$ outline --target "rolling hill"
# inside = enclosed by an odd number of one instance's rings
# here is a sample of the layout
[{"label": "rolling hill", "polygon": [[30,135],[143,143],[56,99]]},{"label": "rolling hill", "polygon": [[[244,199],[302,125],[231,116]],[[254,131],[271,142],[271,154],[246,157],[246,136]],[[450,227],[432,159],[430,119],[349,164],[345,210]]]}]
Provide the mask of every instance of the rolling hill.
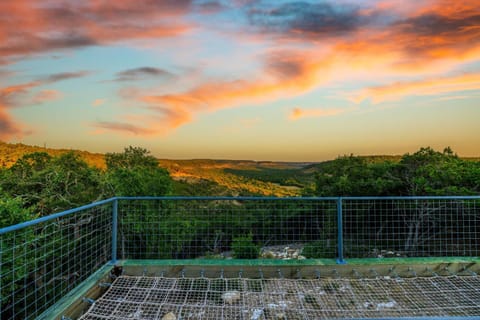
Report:
[{"label": "rolling hill", "polygon": [[[159,159],[159,165],[167,169],[174,181],[173,195],[192,196],[277,196],[298,196],[309,193],[308,190],[313,190],[315,178],[315,174],[332,164],[332,160],[320,162],[278,162],[266,161],[201,159],[183,160]],[[53,156],[68,152],[73,152],[80,155],[89,165],[103,170],[106,166],[104,154],[94,153],[86,151],[63,149],[54,149],[22,144],[12,144],[0,142],[0,167],[9,167],[25,154],[36,152],[46,152]],[[401,156],[379,155],[363,156],[369,162],[400,161]],[[479,157],[465,159],[479,162]]]}]

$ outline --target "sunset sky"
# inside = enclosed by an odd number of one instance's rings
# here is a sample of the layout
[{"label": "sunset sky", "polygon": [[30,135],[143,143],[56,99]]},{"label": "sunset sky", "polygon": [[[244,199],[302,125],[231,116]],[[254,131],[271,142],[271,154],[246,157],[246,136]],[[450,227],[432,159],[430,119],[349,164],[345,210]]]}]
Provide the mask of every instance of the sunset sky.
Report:
[{"label": "sunset sky", "polygon": [[415,151],[422,146],[430,146],[440,151],[448,145],[461,156],[480,156],[480,6],[478,0],[351,0],[307,1],[259,0],[204,1],[172,0],[115,0],[66,1],[54,0],[1,0],[0,5],[0,140],[60,148],[70,148],[101,152],[117,152],[129,145],[144,147],[160,158],[208,158],[299,161],[319,161],[345,154],[401,154]]}]

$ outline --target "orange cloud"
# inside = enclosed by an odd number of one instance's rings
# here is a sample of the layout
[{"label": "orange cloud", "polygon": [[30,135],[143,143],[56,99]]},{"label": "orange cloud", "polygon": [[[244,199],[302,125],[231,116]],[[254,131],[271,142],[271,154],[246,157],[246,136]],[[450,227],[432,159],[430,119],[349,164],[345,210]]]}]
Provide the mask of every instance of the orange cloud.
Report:
[{"label": "orange cloud", "polygon": [[436,95],[461,91],[480,90],[480,74],[464,74],[458,76],[429,79],[417,81],[404,82],[400,82],[384,86],[371,87],[361,91],[353,100],[358,103],[366,99],[371,99],[373,103],[378,103],[386,101],[398,100],[406,96]]},{"label": "orange cloud", "polygon": [[[452,92],[476,87],[475,81],[456,77],[449,79],[438,76],[457,67],[459,63],[478,61],[480,54],[480,14],[474,0],[462,1],[462,4],[453,4],[449,1],[420,1],[384,0],[368,8],[347,5],[339,10],[334,1],[319,4],[303,3],[288,4],[272,2],[273,8],[249,11],[257,29],[249,29],[248,32],[261,31],[252,35],[239,31],[240,36],[249,41],[269,41],[267,53],[255,55],[262,58],[263,69],[251,77],[229,81],[205,79],[190,89],[179,93],[159,94],[129,90],[122,90],[137,102],[145,103],[154,114],[155,122],[144,123],[135,120],[138,127],[147,128],[146,134],[164,134],[190,122],[199,114],[246,104],[259,104],[287,97],[294,97],[321,86],[328,82],[352,82],[363,77],[391,82],[400,79],[404,80],[395,84],[365,89],[358,92],[353,100],[357,102],[370,98],[376,103],[398,99],[407,95],[420,95]],[[311,110],[295,108],[289,116],[292,121],[305,117],[318,117],[343,113],[346,109],[317,109]],[[92,27],[88,35],[99,34],[95,41],[114,41],[116,31],[106,30],[101,25]],[[154,37],[158,29],[145,30],[145,35]],[[129,37],[131,25],[127,24],[125,39]],[[406,81],[413,78],[421,78],[434,80]],[[135,132],[124,126],[125,132]],[[135,134],[144,134],[136,129]]]},{"label": "orange cloud", "polygon": [[122,40],[169,37],[186,32],[191,26],[181,21],[178,17],[188,12],[192,2],[188,0],[172,1],[148,1],[121,0],[108,3],[101,1],[85,1],[71,2],[67,5],[63,2],[52,2],[45,6],[42,0],[27,0],[25,1],[1,1],[0,6],[0,58],[19,55],[26,55],[61,49],[106,44]]},{"label": "orange cloud", "polygon": [[96,107],[99,106],[103,105],[106,101],[106,99],[96,99],[92,102],[92,106]]},{"label": "orange cloud", "polygon": [[183,93],[154,96],[148,95],[139,97],[140,100],[149,104],[151,109],[159,112],[162,121],[157,125],[163,128],[174,129],[192,120],[195,114],[202,112],[210,112],[225,108],[229,108],[244,104],[258,104],[297,94],[308,91],[328,79],[325,74],[330,67],[331,60],[315,60],[308,56],[311,52],[275,52],[270,54],[267,66],[263,74],[259,76],[257,80],[240,80],[224,82],[212,82],[203,84]]},{"label": "orange cloud", "polygon": [[99,121],[92,125],[98,129],[92,133],[95,134],[102,134],[108,131],[114,131],[122,133],[128,133],[136,135],[151,135],[155,133],[154,131],[138,126],[134,125],[130,123],[120,122]]},{"label": "orange cloud", "polygon": [[311,109],[302,109],[298,107],[295,107],[291,112],[289,116],[289,119],[293,121],[299,120],[299,119],[303,118],[320,117],[324,117],[338,115],[346,112],[347,110],[348,109],[337,108],[321,109],[323,108]]},{"label": "orange cloud", "polygon": [[3,106],[0,103],[0,140],[7,140],[11,138],[13,136],[21,137],[23,134],[22,129],[17,123],[17,122],[12,119],[9,114],[6,113]]},{"label": "orange cloud", "polygon": [[[211,112],[226,108],[230,108],[245,104],[259,104],[302,93],[311,89],[328,79],[328,74],[327,70],[331,68],[329,59],[312,59],[315,53],[308,51],[275,51],[268,54],[263,72],[249,80],[219,81],[213,81],[197,85],[191,89],[182,93],[157,95],[142,94],[138,89],[125,88],[120,91],[122,97],[146,103],[149,110],[155,112],[155,122],[143,123],[139,126],[147,129],[146,134],[166,134],[179,127],[194,120],[197,113]],[[130,129],[124,132],[132,132]]]},{"label": "orange cloud", "polygon": [[62,94],[56,90],[42,90],[32,96],[31,90],[43,85],[57,82],[74,78],[83,77],[89,73],[81,70],[80,72],[72,72],[52,74],[34,81],[8,86],[0,89],[0,137],[5,140],[12,136],[22,137],[20,136],[26,132],[21,130],[21,126],[17,124],[8,113],[8,109],[30,105],[34,105],[58,99]]},{"label": "orange cloud", "polygon": [[36,94],[33,98],[32,100],[32,104],[41,104],[45,102],[56,100],[60,98],[61,97],[61,93],[59,91],[55,90],[42,90]]}]

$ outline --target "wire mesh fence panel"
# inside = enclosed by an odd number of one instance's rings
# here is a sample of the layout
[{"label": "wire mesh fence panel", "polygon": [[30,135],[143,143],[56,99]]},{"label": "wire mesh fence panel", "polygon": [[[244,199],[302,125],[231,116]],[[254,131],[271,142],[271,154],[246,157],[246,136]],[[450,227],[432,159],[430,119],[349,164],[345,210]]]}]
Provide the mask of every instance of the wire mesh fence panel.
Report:
[{"label": "wire mesh fence panel", "polygon": [[268,249],[277,246],[282,246],[285,257],[290,253],[292,259],[299,256],[287,250],[293,245],[302,246],[304,252],[311,258],[335,258],[337,243],[336,212],[336,202],[331,200],[322,201],[303,199],[231,199],[195,199],[119,200],[118,215],[119,219],[118,246],[118,258],[123,259],[164,259],[207,258],[273,258],[274,253]]},{"label": "wire mesh fence panel", "polygon": [[[0,313],[2,319],[32,319],[57,302],[71,290],[108,262],[130,259],[284,259],[325,258],[388,257],[446,257],[451,256],[476,257],[480,255],[480,197],[475,197],[297,198],[174,198],[115,198],[41,219],[24,225],[0,229],[0,282],[1,300]],[[245,292],[240,299],[268,305],[285,300],[291,288],[275,289],[271,295],[261,295],[262,290],[277,283],[251,279],[247,281],[218,279],[207,282],[169,279],[151,279],[143,278],[136,285],[144,289],[126,294],[132,305],[119,307],[112,311],[120,318],[135,314],[135,302],[146,302],[145,313],[154,313],[154,304],[176,306],[175,313],[185,315],[194,314],[200,305],[205,305],[205,313],[227,318],[246,317],[236,305],[222,307],[217,303],[225,291]],[[344,285],[341,281],[327,282],[321,284],[324,292],[331,292],[333,299],[324,302],[327,307],[320,310],[314,306],[324,298],[322,293],[310,302],[298,296],[290,298],[291,304],[297,303],[300,317],[345,316],[342,307],[352,305],[363,306],[364,310],[351,316],[370,315],[371,311],[358,298],[353,286],[361,286],[363,290],[370,290],[369,282],[352,282]],[[463,290],[453,301],[463,308],[443,309],[446,314],[462,315],[467,308],[478,308],[478,276],[468,279],[472,289]],[[382,309],[408,288],[393,282],[383,288],[383,282],[378,284],[384,291],[371,293]],[[448,298],[440,284],[431,290],[432,294],[404,300],[420,305]],[[186,301],[195,301],[195,305],[178,309]],[[343,286],[344,290],[338,293],[337,286]],[[396,308],[391,308],[388,312],[395,313]],[[390,297],[384,302],[380,297]],[[426,316],[431,311],[424,309]],[[299,284],[289,284],[293,288]]]},{"label": "wire mesh fence panel", "polygon": [[[478,317],[480,313],[479,290],[467,284],[473,281],[478,281],[478,275],[460,276],[461,275],[443,276],[402,277],[380,276],[372,278],[360,274],[360,278],[329,277],[296,279],[274,278],[231,278],[181,277],[175,278],[132,276],[121,276],[115,280],[104,296],[99,299],[80,319],[216,319],[329,319],[373,318],[442,317]],[[152,287],[146,288],[140,284],[144,282],[168,282],[172,284],[168,290]],[[250,285],[256,282],[261,285]]]},{"label": "wire mesh fence panel", "polygon": [[107,203],[51,219],[46,219],[19,229],[0,234],[0,268],[1,302],[0,313],[2,319],[33,319],[40,315],[44,310],[53,305],[67,293],[106,263],[111,260],[112,216],[112,205]]},{"label": "wire mesh fence panel", "polygon": [[360,257],[413,257],[476,256],[480,255],[480,199],[434,198],[396,198],[386,199],[352,198],[343,200],[343,227],[345,257],[349,258]]}]

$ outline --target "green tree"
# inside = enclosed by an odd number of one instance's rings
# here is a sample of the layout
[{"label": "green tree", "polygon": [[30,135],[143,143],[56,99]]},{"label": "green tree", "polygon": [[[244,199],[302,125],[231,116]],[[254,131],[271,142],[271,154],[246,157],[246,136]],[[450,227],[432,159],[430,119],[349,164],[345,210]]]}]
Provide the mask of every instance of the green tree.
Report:
[{"label": "green tree", "polygon": [[340,157],[326,164],[316,176],[316,193],[320,196],[364,196],[373,195],[371,196],[391,195],[395,194],[400,188],[400,180],[396,175],[397,168],[395,163],[387,161],[378,163],[370,163],[364,158],[351,155]]},{"label": "green tree", "polygon": [[[322,196],[379,196],[390,195],[394,196],[459,195],[479,194],[480,190],[480,162],[461,159],[449,148],[445,148],[442,153],[429,147],[425,147],[412,154],[405,154],[399,162],[379,161],[368,161],[368,158],[349,156],[341,157],[323,165],[316,177],[316,194]],[[401,250],[410,255],[417,255],[433,241],[451,236],[452,228],[457,225],[456,221],[464,219],[469,221],[472,217],[462,217],[463,210],[453,210],[452,208],[461,208],[462,202],[451,202],[439,203],[434,201],[418,200],[414,207],[400,201],[396,205],[397,214],[387,216],[382,214],[391,204],[390,200],[382,201],[378,200],[374,205],[367,202],[361,202],[362,209],[354,213],[345,215],[344,224],[347,232],[359,232],[358,238],[371,235],[377,237],[365,240],[372,241],[381,240],[383,245],[389,245],[388,233],[382,232],[394,225],[399,229],[398,237],[403,237],[402,241],[398,241],[396,245],[404,243],[395,250]],[[459,213],[450,215],[451,211]],[[362,225],[362,231],[357,227]],[[357,243],[352,246],[362,245]]]},{"label": "green tree", "polygon": [[479,162],[470,162],[459,158],[449,147],[445,148],[443,152],[436,151],[429,147],[425,147],[412,154],[407,154],[403,156],[399,164],[404,193],[408,195],[462,195],[475,194],[480,191],[480,170]]},{"label": "green tree", "polygon": [[125,148],[123,153],[106,153],[105,158],[107,169],[113,169],[122,168],[129,169],[141,167],[148,168],[158,168],[158,160],[150,154],[148,150],[143,148],[130,146]]},{"label": "green tree", "polygon": [[[35,268],[35,253],[32,247],[36,236],[32,228],[26,228],[20,231],[6,233],[0,236],[0,247],[3,250],[0,252],[1,280],[1,308],[5,310],[7,306],[20,306],[25,307],[25,300],[26,298],[21,290],[25,285],[26,279],[30,271]],[[31,220],[37,217],[33,212],[33,210],[24,208],[24,204],[21,198],[13,198],[0,191],[0,228]]]},{"label": "green tree", "polygon": [[123,153],[108,153],[105,155],[107,166],[107,181],[110,187],[110,191],[113,195],[120,196],[162,196],[170,193],[172,184],[168,171],[158,166],[158,160],[149,154],[148,150],[131,146],[125,149]]},{"label": "green tree", "polygon": [[45,215],[67,209],[79,206],[102,198],[102,178],[99,170],[88,166],[79,156],[73,153],[68,153],[62,154],[57,157],[52,157],[45,153],[41,152],[34,153],[25,155],[16,162],[11,168],[4,171],[0,185],[6,193],[12,197],[19,197],[23,199],[25,207],[34,207],[41,215]]}]

